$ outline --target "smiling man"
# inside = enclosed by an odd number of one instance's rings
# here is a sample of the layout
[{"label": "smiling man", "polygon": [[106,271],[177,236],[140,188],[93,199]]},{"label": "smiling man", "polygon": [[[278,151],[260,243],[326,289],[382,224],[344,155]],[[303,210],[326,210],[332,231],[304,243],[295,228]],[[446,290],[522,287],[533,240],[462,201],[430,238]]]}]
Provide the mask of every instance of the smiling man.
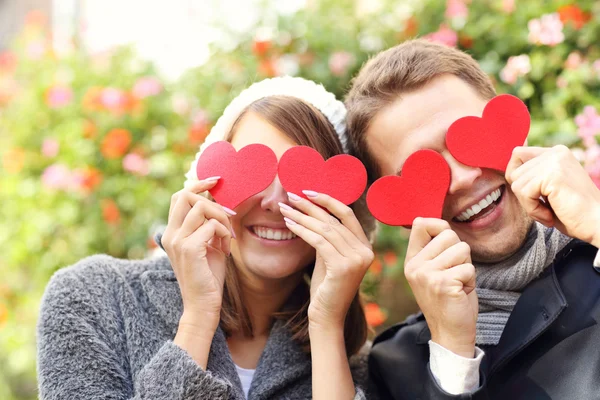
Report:
[{"label": "smiling man", "polygon": [[440,152],[451,168],[451,182],[444,205],[442,219],[415,219],[411,232],[405,264],[405,274],[422,312],[382,333],[376,340],[370,358],[371,372],[385,397],[396,399],[600,399],[600,276],[595,258],[600,241],[600,192],[568,149],[563,146],[549,148],[519,147],[514,150],[506,172],[467,166],[457,161],[446,148],[445,135],[452,122],[466,116],[481,116],[484,108],[495,92],[489,78],[470,56],[455,49],[421,40],[413,40],[384,51],[369,61],[358,74],[347,97],[348,124],[353,152],[366,164],[371,182],[383,175],[400,174],[405,160],[417,150],[430,149]]}]

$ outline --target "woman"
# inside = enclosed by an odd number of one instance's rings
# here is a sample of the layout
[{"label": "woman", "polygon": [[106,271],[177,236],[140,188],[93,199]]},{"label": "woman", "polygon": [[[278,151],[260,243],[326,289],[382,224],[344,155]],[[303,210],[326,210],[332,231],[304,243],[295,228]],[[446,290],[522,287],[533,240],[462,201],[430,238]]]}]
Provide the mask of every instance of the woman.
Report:
[{"label": "woman", "polygon": [[[38,368],[41,399],[128,399],[241,399],[245,398],[304,399],[366,398],[366,351],[359,351],[366,342],[367,326],[357,293],[362,279],[374,256],[369,241],[352,209],[322,193],[305,192],[309,200],[285,192],[278,180],[231,211],[211,201],[205,193],[218,182],[218,176],[198,182],[193,162],[184,189],[172,196],[168,224],[158,242],[169,256],[132,262],[104,256],[93,256],[56,273],[45,291],[38,327]],[[269,146],[279,158],[292,145],[310,145],[327,158],[343,152],[345,107],[321,86],[300,78],[285,77],[262,81],[245,90],[227,107],[198,154],[213,141],[228,140],[237,149],[256,142]]]}]

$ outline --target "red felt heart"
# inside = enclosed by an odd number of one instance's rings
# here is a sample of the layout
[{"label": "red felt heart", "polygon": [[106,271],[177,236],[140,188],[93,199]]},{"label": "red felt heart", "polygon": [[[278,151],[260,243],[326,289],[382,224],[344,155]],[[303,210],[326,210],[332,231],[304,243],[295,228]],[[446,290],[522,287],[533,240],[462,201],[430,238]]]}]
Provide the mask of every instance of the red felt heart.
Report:
[{"label": "red felt heart", "polygon": [[470,166],[505,171],[512,154],[513,149],[518,146],[522,146],[525,142],[530,128],[530,116],[526,105],[517,97],[510,95],[501,95],[492,99],[485,107],[481,118],[473,116],[465,117],[457,120],[449,127],[446,137],[446,145],[450,152],[459,162]]},{"label": "red felt heart", "polygon": [[207,147],[202,153],[197,163],[196,170],[197,176],[200,180],[215,176],[221,177],[217,184],[209,191],[217,203],[229,208],[233,209],[245,200],[269,187],[277,174],[277,158],[273,151],[267,146],[260,144],[252,144],[244,147],[237,152],[229,142],[219,141]]},{"label": "red felt heart", "polygon": [[281,183],[286,191],[303,196],[302,190],[310,190],[326,194],[347,205],[351,204],[360,198],[366,186],[367,174],[364,165],[355,157],[348,155],[337,155],[325,161],[317,151],[309,147],[303,146],[295,146],[284,153],[279,162],[278,175]]},{"label": "red felt heart", "polygon": [[432,150],[421,150],[412,154],[404,163],[401,176],[386,176],[379,179],[371,186],[367,194],[367,205],[374,217],[385,224],[397,226],[412,226],[413,221],[416,217],[435,218],[441,218],[445,197],[450,185],[450,168],[444,158],[438,153]]}]

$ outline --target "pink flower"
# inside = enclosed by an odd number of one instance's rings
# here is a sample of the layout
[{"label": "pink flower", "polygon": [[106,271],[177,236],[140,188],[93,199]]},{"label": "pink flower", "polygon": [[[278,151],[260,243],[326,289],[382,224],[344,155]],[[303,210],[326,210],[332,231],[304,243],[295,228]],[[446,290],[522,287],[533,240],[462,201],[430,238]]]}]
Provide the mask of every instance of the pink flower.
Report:
[{"label": "pink flower", "polygon": [[149,76],[147,77],[143,77],[137,80],[132,90],[132,94],[137,98],[141,99],[152,96],[158,95],[162,91],[163,87],[161,83],[158,79],[154,77]]},{"label": "pink flower", "polygon": [[71,171],[65,166],[61,164],[53,164],[45,169],[42,175],[41,179],[43,186],[44,186],[50,189],[59,189],[66,190],[70,188],[72,184],[73,178]]},{"label": "pink flower", "polygon": [[583,61],[583,59],[580,53],[576,51],[572,51],[569,55],[565,63],[565,69],[572,70],[579,68]]},{"label": "pink flower", "polygon": [[127,171],[137,175],[144,176],[149,173],[149,165],[148,161],[141,156],[135,153],[130,153],[124,157],[123,162],[123,168]]},{"label": "pink flower", "polygon": [[44,55],[46,51],[46,46],[43,40],[39,39],[41,40],[36,40],[29,43],[26,48],[26,54],[28,58],[33,60],[37,60],[41,59]]},{"label": "pink flower", "polygon": [[593,62],[592,66],[597,75],[598,79],[600,79],[600,59],[598,59]]},{"label": "pink flower", "polygon": [[452,47],[456,46],[458,40],[458,36],[456,32],[449,28],[445,24],[441,24],[439,30],[424,36],[424,38],[434,42],[438,42],[446,45]]},{"label": "pink flower", "polygon": [[46,157],[50,158],[54,157],[58,154],[59,148],[59,142],[54,139],[46,139],[43,141],[42,148],[42,154]]},{"label": "pink flower", "polygon": [[533,19],[528,22],[529,34],[528,38],[530,43],[535,44],[554,46],[564,41],[564,35],[562,31],[563,27],[563,24],[558,13],[553,13],[544,15],[539,19]]},{"label": "pink flower", "polygon": [[341,76],[345,75],[349,68],[355,61],[354,55],[345,51],[333,52],[329,58],[328,66],[331,72],[334,76]]},{"label": "pink flower", "polygon": [[70,87],[57,85],[47,89],[46,94],[46,103],[49,107],[54,109],[62,107],[68,105],[72,101],[73,97],[73,92]]},{"label": "pink flower", "polygon": [[187,97],[183,94],[179,93],[175,93],[172,97],[171,101],[172,105],[173,111],[179,115],[183,116],[189,113],[191,107],[190,102]]},{"label": "pink flower", "polygon": [[103,106],[109,110],[114,111],[120,111],[127,108],[128,102],[128,97],[126,92],[120,89],[109,87],[102,90],[100,96],[100,101]]},{"label": "pink flower", "polygon": [[506,66],[502,69],[500,73],[500,77],[502,81],[511,85],[516,83],[518,77],[524,76],[531,71],[531,66],[529,56],[525,54],[521,54],[523,55],[509,57]]},{"label": "pink flower", "polygon": [[515,6],[515,0],[502,0],[502,9],[505,13],[509,13],[509,14],[515,11],[516,7]]},{"label": "pink flower", "polygon": [[468,16],[468,9],[466,4],[464,0],[447,0],[446,5],[446,10],[445,14],[446,18],[453,19],[459,19],[466,20]]},{"label": "pink flower", "polygon": [[594,106],[586,106],[581,114],[580,114],[575,117],[575,122],[578,127],[578,134],[582,139],[585,146],[589,148],[597,145],[595,137],[600,134],[600,118]]}]

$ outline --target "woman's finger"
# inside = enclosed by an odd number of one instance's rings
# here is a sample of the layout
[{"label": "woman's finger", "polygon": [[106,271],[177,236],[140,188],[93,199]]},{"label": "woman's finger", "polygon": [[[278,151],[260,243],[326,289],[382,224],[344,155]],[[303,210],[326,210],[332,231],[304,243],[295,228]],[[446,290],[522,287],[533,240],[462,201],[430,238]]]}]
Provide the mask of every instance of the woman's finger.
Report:
[{"label": "woman's finger", "polygon": [[217,204],[207,199],[201,199],[196,202],[188,213],[187,213],[179,231],[177,236],[186,237],[190,235],[202,225],[206,220],[215,219],[230,230],[232,229],[230,220],[226,212]]},{"label": "woman's finger", "polygon": [[[197,251],[198,247],[204,245],[212,247],[222,252],[226,255],[230,255],[230,250],[231,232],[227,227],[215,219],[209,219],[200,228],[196,230],[189,236],[185,240],[182,245],[182,250],[192,252]],[[211,245],[211,243],[216,244],[213,240],[214,238],[220,239],[220,248],[216,246]]]},{"label": "woman's finger", "polygon": [[211,189],[213,187],[214,187],[220,178],[221,177],[215,176],[217,177],[212,177],[196,182],[191,183],[189,187],[183,189],[173,194],[171,198],[169,213],[169,219],[180,196],[184,193],[189,192],[199,194]]},{"label": "woman's finger", "polygon": [[[227,214],[221,206],[203,196],[190,192],[184,192],[180,194],[169,221],[168,225],[176,229],[182,227],[188,215],[194,207],[198,207],[195,212],[196,214],[200,209],[203,212],[209,213],[210,218],[218,219],[222,224],[230,227],[231,225]],[[186,231],[186,236],[191,233],[189,226]],[[202,222],[201,220],[194,228],[197,228]]]},{"label": "woman's finger", "polygon": [[336,258],[341,258],[342,256],[331,243],[322,236],[310,230],[293,220],[287,217],[284,217],[285,222],[288,229],[301,238],[315,249],[324,260],[332,260]]},{"label": "woman's finger", "polygon": [[338,200],[326,194],[314,192],[315,191],[304,190],[303,193],[314,203],[326,209],[332,214],[363,243],[370,248],[371,245],[361,225],[352,209]]}]

